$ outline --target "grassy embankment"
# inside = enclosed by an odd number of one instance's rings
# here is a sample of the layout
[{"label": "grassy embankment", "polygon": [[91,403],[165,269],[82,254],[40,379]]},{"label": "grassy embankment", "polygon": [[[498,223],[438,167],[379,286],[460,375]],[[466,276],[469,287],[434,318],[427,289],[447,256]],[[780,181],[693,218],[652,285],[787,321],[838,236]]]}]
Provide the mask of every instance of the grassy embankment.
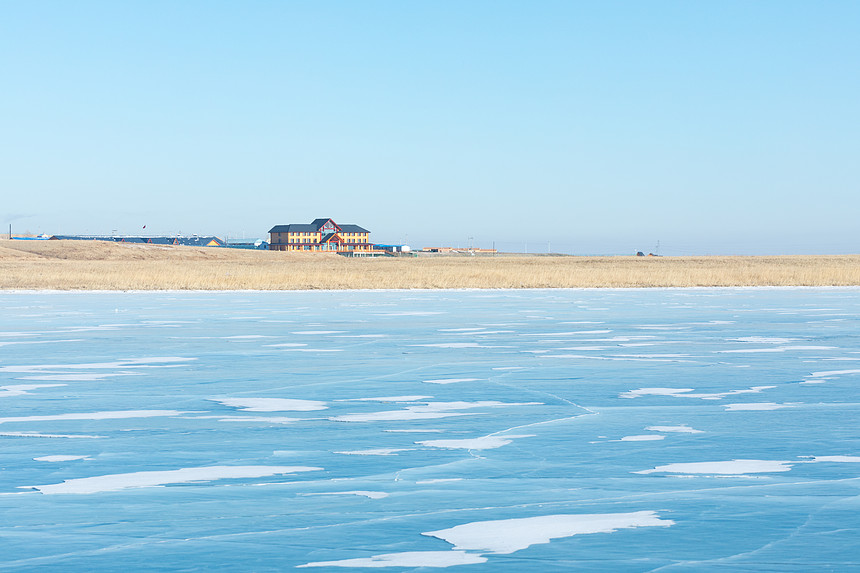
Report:
[{"label": "grassy embankment", "polygon": [[197,289],[206,290],[249,289],[254,290],[416,288],[679,287],[708,286],[817,286],[860,285],[860,255],[830,256],[709,257],[593,257],[514,255],[484,256],[445,256],[406,258],[348,259],[334,255],[252,251],[230,249],[119,244],[90,241],[0,241],[0,289],[127,290]]}]

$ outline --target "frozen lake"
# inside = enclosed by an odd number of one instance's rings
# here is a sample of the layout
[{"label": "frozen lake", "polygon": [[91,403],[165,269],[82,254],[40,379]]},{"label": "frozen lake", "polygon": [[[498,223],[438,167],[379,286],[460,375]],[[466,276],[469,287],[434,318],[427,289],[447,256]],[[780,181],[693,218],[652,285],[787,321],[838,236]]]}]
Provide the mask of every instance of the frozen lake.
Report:
[{"label": "frozen lake", "polygon": [[440,568],[477,572],[568,571],[642,572],[743,571],[860,571],[860,289],[765,289],[155,293],[0,293],[0,569],[14,571],[268,571],[390,567],[394,571]]}]

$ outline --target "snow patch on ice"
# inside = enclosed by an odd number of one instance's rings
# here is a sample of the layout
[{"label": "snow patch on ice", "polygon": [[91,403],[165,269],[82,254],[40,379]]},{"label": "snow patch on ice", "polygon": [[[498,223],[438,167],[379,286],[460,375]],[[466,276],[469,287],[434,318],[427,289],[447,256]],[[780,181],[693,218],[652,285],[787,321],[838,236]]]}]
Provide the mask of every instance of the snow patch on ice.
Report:
[{"label": "snow patch on ice", "polygon": [[352,422],[395,421],[433,419],[456,416],[473,415],[460,412],[458,410],[488,407],[499,407],[537,405],[544,405],[539,402],[515,403],[492,401],[483,401],[471,402],[458,401],[454,402],[431,402],[421,405],[410,406],[401,410],[386,411],[367,413],[348,414],[328,418],[333,421]]},{"label": "snow patch on ice", "polygon": [[304,331],[296,331],[291,334],[298,335],[317,335],[340,334],[346,332],[341,330],[308,330]]},{"label": "snow patch on ice", "polygon": [[26,384],[22,385],[16,385],[0,386],[0,398],[25,395],[31,390],[42,388],[58,387],[65,386],[64,384]]},{"label": "snow patch on ice", "polygon": [[446,379],[442,379],[424,380],[423,383],[438,384],[451,384],[455,383],[476,381],[481,380],[476,378],[450,378]]},{"label": "snow patch on ice", "polygon": [[353,495],[366,497],[370,499],[382,499],[389,496],[391,494],[384,492],[372,491],[358,490],[353,491],[328,492],[310,493],[306,493],[300,494],[306,496],[324,496],[347,495]]},{"label": "snow patch on ice", "polygon": [[88,494],[136,488],[161,486],[170,484],[194,482],[208,482],[223,479],[252,478],[321,470],[323,468],[304,466],[210,466],[194,468],[184,468],[176,470],[146,471],[71,479],[58,484],[27,486],[18,486],[22,489],[35,489],[44,494]]},{"label": "snow patch on ice", "polygon": [[851,369],[847,370],[825,371],[815,372],[810,375],[812,377],[823,377],[836,376],[848,374],[856,374],[860,373],[860,369]]},{"label": "snow patch on ice", "polygon": [[421,552],[408,552],[377,555],[365,558],[357,558],[334,561],[314,562],[298,565],[297,568],[322,567],[367,568],[398,567],[420,568],[427,567],[441,568],[453,566],[485,563],[488,559],[480,555],[457,551],[425,551]]},{"label": "snow patch on ice", "polygon": [[410,345],[412,346],[423,347],[446,348],[488,348],[477,343],[469,342],[459,342],[453,343],[438,343],[426,344]]},{"label": "snow patch on ice", "polygon": [[792,469],[792,462],[764,460],[747,460],[742,459],[738,460],[709,462],[676,463],[658,466],[652,469],[632,472],[638,474],[666,473],[687,474],[742,475],[752,473],[786,472]]},{"label": "snow patch on ice", "polygon": [[634,435],[622,437],[620,441],[653,441],[662,440],[666,437],[664,435],[656,434],[647,434],[645,435]]},{"label": "snow patch on ice", "polygon": [[93,458],[83,455],[50,455],[46,456],[37,457],[33,458],[34,461],[55,462],[71,461],[78,460],[89,460]]},{"label": "snow patch on ice", "polygon": [[636,398],[648,395],[655,395],[688,398],[695,398],[707,400],[719,400],[728,396],[752,393],[759,393],[765,390],[774,388],[777,386],[757,386],[746,389],[718,393],[692,393],[694,389],[684,388],[677,389],[669,388],[642,388],[618,394],[620,398]]},{"label": "snow patch on ice", "polygon": [[672,432],[681,433],[703,433],[703,431],[701,430],[694,429],[686,425],[679,425],[677,426],[649,426],[644,429],[649,431],[660,432],[674,433]]},{"label": "snow patch on ice", "polygon": [[376,448],[374,449],[343,451],[335,451],[334,454],[370,456],[386,456],[397,455],[398,452],[406,451],[410,451],[410,448]]},{"label": "snow patch on ice", "polygon": [[539,544],[545,544],[555,539],[585,534],[611,533],[621,529],[628,529],[642,527],[667,527],[675,524],[673,520],[660,519],[656,511],[640,511],[631,513],[587,514],[565,514],[513,519],[473,522],[460,525],[447,529],[422,533],[422,535],[440,538],[454,545],[454,550],[467,550],[484,551],[499,554],[509,554]]},{"label": "snow patch on ice", "polygon": [[746,403],[726,404],[725,407],[726,411],[767,411],[793,407],[793,404],[781,404],[770,402],[763,402],[759,403]]},{"label": "snow patch on ice", "polygon": [[749,336],[747,337],[729,338],[728,341],[737,342],[741,342],[761,344],[786,344],[799,340],[794,338],[769,337],[757,336]]},{"label": "snow patch on ice", "polygon": [[860,463],[860,456],[852,456],[838,455],[836,456],[814,456],[811,461],[812,463],[825,462],[854,463]]},{"label": "snow patch on ice", "polygon": [[173,416],[177,416],[194,412],[188,411],[166,410],[127,410],[125,411],[110,411],[83,413],[72,413],[52,415],[13,417],[6,417],[0,418],[0,424],[10,422],[54,421],[57,420],[94,420],[117,419],[144,418],[150,417]]},{"label": "snow patch on ice", "polygon": [[1,432],[0,436],[5,437],[14,437],[37,438],[69,438],[74,439],[78,438],[85,439],[102,439],[106,436],[75,434],[73,435],[65,434],[48,434],[28,432]]},{"label": "snow patch on ice", "polygon": [[465,449],[474,450],[495,449],[510,444],[514,439],[532,437],[535,435],[524,435],[485,436],[477,438],[463,439],[451,439],[429,440],[415,442],[418,444],[431,447],[449,449]]},{"label": "snow patch on ice", "polygon": [[434,398],[432,396],[414,395],[415,396],[408,395],[406,396],[374,397],[338,400],[339,401],[359,401],[382,402],[415,402]]},{"label": "snow patch on ice", "polygon": [[244,411],[255,412],[298,411],[314,411],[326,409],[328,407],[325,402],[319,401],[296,399],[274,398],[224,398],[220,399],[212,398],[210,401],[218,402],[226,406],[240,409]]}]

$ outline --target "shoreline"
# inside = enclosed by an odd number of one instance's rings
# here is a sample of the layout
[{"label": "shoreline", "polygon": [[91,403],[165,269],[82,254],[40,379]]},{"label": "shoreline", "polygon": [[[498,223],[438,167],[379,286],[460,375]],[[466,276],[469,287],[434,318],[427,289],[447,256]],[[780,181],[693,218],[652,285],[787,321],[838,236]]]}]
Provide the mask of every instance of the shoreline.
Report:
[{"label": "shoreline", "polygon": [[650,257],[622,256],[590,257],[569,255],[521,254],[355,258],[341,256],[207,247],[170,247],[88,241],[0,241],[0,291],[95,291],[106,292],[151,291],[240,291],[419,290],[476,290],[658,288],[773,287],[860,287],[860,255],[829,255]]}]

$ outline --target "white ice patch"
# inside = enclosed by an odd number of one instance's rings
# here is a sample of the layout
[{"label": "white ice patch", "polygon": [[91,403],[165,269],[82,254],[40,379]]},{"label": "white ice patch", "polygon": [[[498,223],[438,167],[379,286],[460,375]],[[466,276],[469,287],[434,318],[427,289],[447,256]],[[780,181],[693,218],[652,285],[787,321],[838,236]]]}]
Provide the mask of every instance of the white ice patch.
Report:
[{"label": "white ice patch", "polygon": [[80,342],[85,339],[66,339],[64,340],[54,340],[32,341],[6,341],[0,342],[0,347],[11,345],[21,345],[44,344],[54,344],[66,342]]},{"label": "white ice patch", "polygon": [[384,316],[427,316],[445,314],[444,312],[438,311],[401,311],[399,312],[390,312],[376,313],[377,315]]},{"label": "white ice patch", "polygon": [[75,434],[76,435],[63,434],[48,434],[28,432],[1,432],[0,436],[5,437],[14,437],[37,438],[69,438],[74,439],[78,438],[83,439],[101,439],[106,436]]},{"label": "white ice patch", "polygon": [[306,331],[300,331],[292,332],[292,334],[297,335],[310,335],[312,336],[319,335],[340,334],[346,332],[341,330],[308,330]]},{"label": "white ice patch", "polygon": [[665,436],[657,434],[647,434],[645,435],[634,435],[622,437],[620,441],[654,441],[661,440],[665,438]]},{"label": "white ice patch", "polygon": [[332,453],[338,454],[349,455],[374,456],[386,456],[397,455],[398,452],[407,451],[411,450],[408,448],[378,448],[374,449],[359,450],[345,451],[337,451]]},{"label": "white ice patch", "polygon": [[652,469],[632,472],[638,474],[666,473],[683,474],[742,475],[753,473],[763,473],[784,472],[792,470],[792,462],[763,460],[730,460],[732,461],[676,463],[658,466]]},{"label": "white ice patch", "polygon": [[66,385],[62,384],[27,384],[25,385],[12,385],[0,387],[0,398],[24,395],[29,394],[29,391],[41,388],[60,387]]},{"label": "white ice patch", "polygon": [[750,336],[748,337],[731,338],[727,341],[761,344],[786,344],[799,340],[792,338],[768,337],[758,336]]},{"label": "white ice patch", "polygon": [[850,456],[839,455],[835,456],[814,456],[811,461],[811,463],[826,462],[851,463],[860,463],[860,457],[856,456]]},{"label": "white ice patch", "polygon": [[468,342],[459,342],[455,343],[451,343],[438,343],[428,344],[410,345],[413,346],[423,347],[446,348],[486,348],[478,343]]},{"label": "white ice patch", "polygon": [[543,333],[523,333],[522,336],[539,337],[549,337],[568,336],[583,335],[606,334],[611,333],[613,330],[584,330],[582,331],[569,331],[565,332]]},{"label": "white ice patch", "polygon": [[793,407],[793,404],[781,404],[769,402],[763,402],[759,403],[746,403],[726,404],[725,407],[726,411],[767,411]]},{"label": "white ice patch", "polygon": [[643,358],[629,357],[624,355],[606,356],[596,356],[576,354],[547,354],[545,358],[571,358],[597,360],[614,361],[652,362],[658,362],[662,363],[669,362],[693,362],[689,360],[672,358]]},{"label": "white ice patch", "polygon": [[476,378],[450,378],[446,379],[442,379],[424,380],[423,383],[438,384],[451,384],[456,383],[476,381],[481,380]]},{"label": "white ice patch", "polygon": [[720,393],[692,393],[694,389],[684,388],[679,389],[667,388],[642,388],[618,394],[621,398],[636,398],[648,395],[655,395],[688,398],[695,398],[707,400],[719,400],[729,396],[741,394],[755,393],[759,393],[765,390],[774,388],[777,386],[756,386],[748,389],[736,390]]},{"label": "white ice patch", "polygon": [[236,335],[230,336],[221,337],[222,339],[229,340],[255,339],[267,338],[271,338],[271,336],[263,335]]},{"label": "white ice patch", "polygon": [[70,455],[47,455],[49,456],[44,456],[33,458],[34,461],[53,462],[73,461],[78,460],[89,460],[93,458],[84,455],[82,456]]},{"label": "white ice patch", "polygon": [[328,418],[333,421],[354,422],[387,421],[398,421],[442,418],[456,416],[475,415],[455,412],[459,410],[489,407],[522,406],[531,405],[544,405],[540,402],[512,403],[493,401],[487,401],[469,402],[457,401],[455,402],[431,402],[421,405],[410,406],[401,410],[366,413],[349,414]]},{"label": "white ice patch", "polygon": [[836,376],[848,374],[856,374],[860,373],[860,369],[852,369],[848,370],[843,370],[829,371],[815,372],[811,374],[811,377],[823,377]]},{"label": "white ice patch", "polygon": [[240,409],[244,411],[255,412],[298,411],[313,411],[327,409],[326,402],[319,401],[296,399],[272,398],[232,398],[216,399],[214,398],[209,400],[217,402],[226,406]]},{"label": "white ice patch", "polygon": [[0,424],[10,422],[23,422],[44,421],[67,420],[94,420],[117,419],[143,418],[169,416],[178,416],[189,413],[195,413],[190,411],[164,410],[127,410],[125,411],[110,411],[83,413],[74,413],[51,415],[35,416],[13,417],[6,417],[0,418]]},{"label": "white ice patch", "polygon": [[184,468],[176,470],[146,471],[71,479],[58,484],[27,486],[20,486],[20,489],[35,489],[44,494],[88,494],[137,488],[161,486],[170,484],[194,482],[207,482],[224,479],[253,478],[319,470],[323,468],[304,466],[210,466],[194,468]]},{"label": "white ice patch", "polygon": [[335,338],[385,338],[390,336],[387,334],[359,334],[357,335],[339,335]]},{"label": "white ice patch", "polygon": [[194,419],[216,419],[220,422],[240,422],[263,423],[288,424],[304,420],[300,418],[295,418],[271,416],[195,416]]},{"label": "white ice patch", "polygon": [[476,450],[495,449],[510,444],[514,439],[532,437],[535,435],[507,435],[505,436],[485,436],[477,438],[465,439],[451,439],[429,440],[415,442],[418,444],[431,447],[449,449],[463,449]]},{"label": "white ice patch", "polygon": [[374,397],[368,398],[363,398],[339,400],[337,401],[360,401],[383,402],[391,402],[395,403],[402,402],[415,402],[434,398],[432,396],[414,395],[415,396],[408,395],[406,396]]},{"label": "white ice patch", "polygon": [[703,433],[703,431],[694,429],[688,426],[684,425],[677,426],[651,426],[644,428],[649,431],[669,433]]},{"label": "white ice patch", "polygon": [[393,433],[442,433],[443,431],[439,429],[386,429],[382,432]]},{"label": "white ice patch", "polygon": [[92,372],[90,373],[77,373],[55,374],[43,374],[35,376],[28,376],[16,378],[19,380],[38,381],[97,381],[109,378],[121,376],[139,375],[139,373],[133,372],[124,372],[96,373]]},{"label": "white ice patch", "polygon": [[329,352],[341,352],[344,350],[342,349],[318,348],[286,348],[282,350],[285,352],[324,352],[322,353]]},{"label": "white ice patch", "polygon": [[336,561],[314,562],[298,565],[297,568],[320,567],[369,568],[397,567],[421,568],[426,567],[443,568],[452,566],[485,563],[488,559],[479,555],[456,551],[427,551],[423,552],[408,552],[376,555],[371,557],[347,559]]},{"label": "white ice patch", "polygon": [[0,367],[0,372],[23,373],[65,373],[56,371],[69,370],[90,370],[150,368],[160,368],[181,365],[177,363],[196,360],[196,358],[170,357],[152,357],[148,358],[125,359],[112,362],[76,364],[57,364],[4,366]]},{"label": "white ice patch", "polygon": [[787,348],[781,347],[769,347],[767,348],[738,349],[728,350],[714,351],[717,353],[766,353],[785,352]]},{"label": "white ice patch", "polygon": [[621,529],[628,529],[642,527],[666,527],[674,525],[675,521],[660,519],[655,511],[640,511],[631,513],[589,514],[566,514],[514,519],[474,522],[460,525],[447,529],[422,533],[422,535],[440,538],[454,545],[454,550],[470,550],[490,552],[498,554],[509,554],[539,544],[545,544],[555,539],[585,534],[611,533]]},{"label": "white ice patch", "polygon": [[390,494],[385,492],[357,490],[355,491],[327,492],[313,493],[305,493],[300,495],[309,496],[324,496],[347,495],[353,495],[366,497],[370,499],[382,499],[389,496]]},{"label": "white ice patch", "polygon": [[308,345],[304,343],[280,343],[276,344],[268,344],[263,346],[267,347],[280,348],[285,348],[290,347],[288,348],[299,347],[305,347]]}]

